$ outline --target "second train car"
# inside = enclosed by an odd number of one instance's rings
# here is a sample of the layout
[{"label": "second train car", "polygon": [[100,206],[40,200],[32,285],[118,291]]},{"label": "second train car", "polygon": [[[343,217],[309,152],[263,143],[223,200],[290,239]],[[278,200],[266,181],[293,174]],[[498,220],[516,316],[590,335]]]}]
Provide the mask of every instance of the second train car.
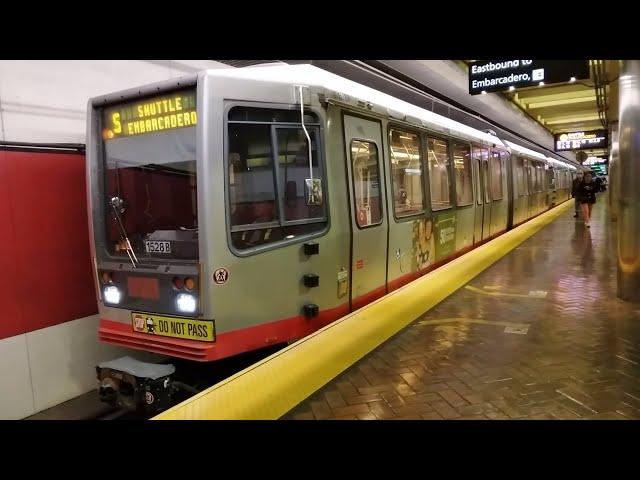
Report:
[{"label": "second train car", "polygon": [[[565,161],[513,143],[309,65],[213,70],[174,80],[90,99],[88,110],[88,188],[92,242],[100,316],[99,336],[102,342],[197,362],[209,362],[303,337],[570,198],[570,184],[577,168]],[[171,365],[152,365],[125,358],[97,366],[103,400],[154,411],[166,407],[174,390]]]}]

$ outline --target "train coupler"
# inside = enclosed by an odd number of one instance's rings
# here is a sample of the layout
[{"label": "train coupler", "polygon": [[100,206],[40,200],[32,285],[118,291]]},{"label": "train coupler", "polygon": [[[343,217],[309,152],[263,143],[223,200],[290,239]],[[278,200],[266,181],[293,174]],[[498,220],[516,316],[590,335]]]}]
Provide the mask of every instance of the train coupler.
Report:
[{"label": "train coupler", "polygon": [[171,378],[176,369],[172,364],[156,364],[138,361],[130,357],[122,357],[117,359],[101,363],[96,368],[98,384],[98,391],[101,401],[120,408],[137,411],[142,411],[149,414],[159,413],[171,406],[173,395],[176,390]]}]

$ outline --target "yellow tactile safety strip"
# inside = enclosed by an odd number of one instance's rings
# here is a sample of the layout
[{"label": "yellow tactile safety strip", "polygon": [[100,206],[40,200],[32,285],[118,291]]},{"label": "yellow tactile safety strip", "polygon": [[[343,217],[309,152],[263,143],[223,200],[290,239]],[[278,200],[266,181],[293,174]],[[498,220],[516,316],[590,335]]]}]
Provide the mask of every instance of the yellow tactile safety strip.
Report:
[{"label": "yellow tactile safety strip", "polygon": [[350,314],[307,337],[158,415],[154,419],[166,420],[193,419],[278,419],[368,353],[458,289],[528,238],[572,207],[574,203],[568,201],[518,227],[359,310]]}]

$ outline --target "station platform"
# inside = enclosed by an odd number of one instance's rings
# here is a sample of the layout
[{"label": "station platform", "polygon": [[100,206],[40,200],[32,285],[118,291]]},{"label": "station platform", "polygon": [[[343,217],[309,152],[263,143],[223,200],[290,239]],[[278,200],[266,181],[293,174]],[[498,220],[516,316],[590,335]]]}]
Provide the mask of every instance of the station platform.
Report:
[{"label": "station platform", "polygon": [[640,413],[640,308],[616,298],[616,230],[609,218],[606,194],[601,194],[594,209],[591,228],[573,217],[572,207],[464,286],[360,360],[281,418],[287,419],[639,419]]}]

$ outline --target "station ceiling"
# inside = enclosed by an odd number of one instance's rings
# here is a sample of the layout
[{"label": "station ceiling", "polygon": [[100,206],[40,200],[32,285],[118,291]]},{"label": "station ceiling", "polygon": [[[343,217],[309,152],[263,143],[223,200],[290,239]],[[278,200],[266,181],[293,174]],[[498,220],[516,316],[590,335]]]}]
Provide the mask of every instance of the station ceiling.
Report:
[{"label": "station ceiling", "polygon": [[[590,78],[586,80],[579,80],[557,84],[521,88],[501,93],[552,134],[574,131],[603,129],[608,130],[610,122],[618,120],[618,98],[617,81],[619,74],[619,62],[615,60],[590,60]],[[608,149],[586,150],[588,156],[608,157]],[[463,62],[469,67],[474,61],[465,59]]]}]

